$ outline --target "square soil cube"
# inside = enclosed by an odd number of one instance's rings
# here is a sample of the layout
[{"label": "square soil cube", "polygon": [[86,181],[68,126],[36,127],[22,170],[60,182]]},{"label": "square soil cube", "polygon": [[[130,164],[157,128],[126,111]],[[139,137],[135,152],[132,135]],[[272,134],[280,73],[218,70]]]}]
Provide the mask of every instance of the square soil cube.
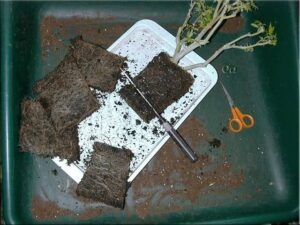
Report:
[{"label": "square soil cube", "polygon": [[[135,84],[143,93],[147,99],[154,107],[160,114],[171,104],[176,101],[180,99],[189,89],[194,82],[194,78],[187,72],[177,65],[170,61],[170,57],[165,53],[161,53],[154,58],[141,73],[133,79]],[[132,85],[127,85],[120,90],[121,96],[125,99],[129,106],[133,108],[138,115],[145,121],[148,122],[156,116],[144,100],[138,93]]]},{"label": "square soil cube", "polygon": [[109,205],[123,209],[127,190],[127,178],[128,180],[130,162],[132,157],[132,151],[124,149],[120,149],[104,144],[98,143],[94,143],[94,151],[86,171],[80,183],[79,183],[76,191],[78,195],[95,200],[97,200]]},{"label": "square soil cube", "polygon": [[62,135],[58,135],[48,117],[46,112],[42,106],[38,101],[24,100],[21,106],[22,113],[20,133],[19,142],[21,148],[20,150],[24,152],[31,152],[44,157],[53,157],[58,156],[62,159],[67,159],[69,163],[79,159],[79,151],[77,131],[77,127],[70,128],[65,131]]},{"label": "square soil cube", "polygon": [[38,95],[44,91],[48,86],[60,77],[63,76],[68,76],[71,74],[67,72],[68,68],[73,68],[74,70],[78,67],[73,56],[70,53],[70,51],[66,54],[64,58],[58,65],[54,70],[49,73],[43,78],[42,79],[37,81],[33,86],[33,92],[37,95]]},{"label": "square soil cube", "polygon": [[58,66],[44,82],[38,82],[35,88],[36,93],[38,93],[38,99],[48,114],[56,130],[60,133],[66,129],[66,128],[75,126],[81,121],[99,108],[99,104],[96,98],[91,91],[84,77],[81,73],[76,64],[72,62],[72,59],[68,55],[65,60]]},{"label": "square soil cube", "polygon": [[69,67],[77,68],[81,73],[86,80],[89,86],[100,90],[106,92],[111,92],[115,90],[116,83],[120,76],[121,70],[124,64],[125,58],[111,53],[99,46],[83,41],[81,37],[78,37],[70,41],[72,44],[67,54],[54,71],[49,73],[46,77],[36,83],[33,88],[34,92],[37,94],[41,93],[47,86],[53,80],[57,79],[57,76],[68,75],[65,70],[65,69]]},{"label": "square soil cube", "polygon": [[115,90],[116,83],[120,76],[122,66],[123,66],[125,60],[126,59],[122,57],[109,52],[105,49],[99,46],[83,41],[81,37],[76,37],[72,42],[72,54],[78,66],[88,82],[89,86],[99,89],[106,92],[111,92]]}]

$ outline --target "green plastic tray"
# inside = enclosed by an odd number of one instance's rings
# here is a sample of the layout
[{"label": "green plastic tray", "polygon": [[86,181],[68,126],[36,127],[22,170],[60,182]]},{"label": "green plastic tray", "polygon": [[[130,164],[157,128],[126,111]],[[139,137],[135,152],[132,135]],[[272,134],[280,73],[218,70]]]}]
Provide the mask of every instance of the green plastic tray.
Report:
[{"label": "green plastic tray", "polygon": [[[200,145],[195,149],[199,153],[206,153],[211,157],[217,158],[220,151],[224,151],[228,160],[236,171],[242,170],[244,175],[243,181],[238,187],[224,188],[220,191],[213,191],[214,185],[207,187],[208,193],[193,204],[182,203],[180,210],[158,212],[154,205],[147,217],[143,219],[138,216],[131,201],[132,210],[119,211],[103,214],[99,213],[90,218],[76,217],[75,214],[85,210],[90,204],[75,199],[68,190],[75,183],[50,160],[18,152],[18,132],[20,124],[20,103],[23,97],[32,95],[31,86],[39,79],[54,68],[66,52],[69,39],[79,33],[78,22],[85,14],[94,17],[83,24],[82,31],[99,29],[99,37],[94,33],[88,36],[93,42],[98,41],[106,48],[128,28],[137,21],[144,18],[154,20],[173,34],[182,21],[188,6],[188,2],[114,2],[15,2],[1,2],[1,140],[3,167],[3,195],[4,217],[7,224],[84,223],[125,223],[132,224],[141,223],[204,224],[229,223],[246,224],[287,221],[298,217],[298,185],[299,171],[298,154],[299,146],[298,116],[299,110],[298,85],[298,1],[258,1],[259,11],[243,16],[245,22],[255,19],[274,22],[277,28],[279,41],[278,46],[261,48],[252,53],[246,53],[235,50],[227,51],[213,63],[219,74],[219,78],[227,87],[235,101],[244,112],[248,112],[254,116],[256,121],[255,127],[238,134],[223,133],[222,128],[227,125],[230,111],[221,87],[217,84],[214,88],[194,111],[191,116],[202,121],[212,135],[225,143],[223,150],[210,147],[206,145]],[[49,16],[59,19],[77,15],[77,22],[68,24],[58,49],[51,49],[43,56],[40,27],[44,17]],[[43,221],[35,219],[32,212],[33,199],[37,196],[51,200],[72,214]],[[209,46],[198,51],[204,59],[212,53],[212,49],[235,37],[236,33],[220,32]],[[250,28],[244,24],[238,32],[246,32]],[[47,211],[47,206],[40,205],[41,209]],[[212,167],[221,162],[215,160]],[[52,30],[54,35],[63,35]]]}]

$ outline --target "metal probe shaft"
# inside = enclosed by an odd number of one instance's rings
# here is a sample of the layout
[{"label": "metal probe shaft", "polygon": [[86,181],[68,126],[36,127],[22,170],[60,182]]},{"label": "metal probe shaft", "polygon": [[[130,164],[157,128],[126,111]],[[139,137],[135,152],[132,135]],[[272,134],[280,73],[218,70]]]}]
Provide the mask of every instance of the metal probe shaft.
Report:
[{"label": "metal probe shaft", "polygon": [[131,83],[138,93],[153,111],[158,118],[162,124],[165,130],[173,140],[188,158],[193,162],[197,161],[198,157],[189,145],[185,140],[180,134],[180,133],[175,130],[174,127],[159,114],[154,107],[147,99],[144,95],[135,84],[131,78],[124,72],[123,74],[126,76],[127,80]]}]

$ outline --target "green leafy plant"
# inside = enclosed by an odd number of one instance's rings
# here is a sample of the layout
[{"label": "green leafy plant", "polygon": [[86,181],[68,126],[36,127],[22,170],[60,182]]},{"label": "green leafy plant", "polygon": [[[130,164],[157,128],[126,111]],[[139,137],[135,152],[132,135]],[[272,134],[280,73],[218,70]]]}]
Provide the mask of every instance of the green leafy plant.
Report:
[{"label": "green leafy plant", "polygon": [[[172,59],[173,63],[177,63],[186,55],[197,48],[208,44],[221,25],[227,20],[235,17],[244,12],[250,12],[258,9],[258,8],[253,0],[216,0],[213,2],[207,2],[204,0],[192,0],[189,9],[182,26],[179,27],[176,37],[176,49]],[[251,53],[256,47],[260,46],[271,45],[275,46],[277,43],[277,36],[275,32],[275,27],[270,23],[268,26],[260,21],[254,21],[251,25],[255,31],[244,34],[233,40],[225,44],[215,51],[215,52],[206,62],[193,65],[184,68],[187,70],[199,67],[204,67],[206,66],[215,59],[224,51],[230,49],[240,49]],[[242,40],[244,41],[250,38],[252,41],[245,44],[239,44]]]}]

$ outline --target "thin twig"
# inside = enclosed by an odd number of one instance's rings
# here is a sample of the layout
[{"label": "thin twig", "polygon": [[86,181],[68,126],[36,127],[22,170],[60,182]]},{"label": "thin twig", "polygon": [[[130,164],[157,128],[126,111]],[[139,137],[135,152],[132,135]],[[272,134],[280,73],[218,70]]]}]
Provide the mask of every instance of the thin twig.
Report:
[{"label": "thin twig", "polygon": [[231,48],[239,49],[244,50],[246,50],[250,48],[254,48],[260,46],[264,46],[270,44],[268,45],[272,44],[271,41],[267,41],[269,42],[265,42],[257,43],[253,44],[244,46],[242,45],[233,45]]},{"label": "thin twig", "polygon": [[205,62],[192,65],[184,67],[185,70],[190,70],[199,67],[205,67],[211,62],[215,59],[224,51],[228,49],[233,48],[245,49],[258,46],[262,46],[268,44],[272,44],[269,42],[261,43],[257,43],[252,45],[246,46],[239,46],[234,44],[246,38],[248,38],[256,36],[262,33],[264,31],[262,30],[258,30],[257,32],[253,33],[248,33],[232,41],[227,43],[220,48],[207,60]]},{"label": "thin twig", "polygon": [[181,36],[182,32],[187,25],[191,17],[191,15],[196,3],[195,1],[191,0],[190,7],[188,12],[185,18],[183,25],[179,27],[178,32],[177,30],[176,41],[176,48],[174,54],[174,55],[180,51],[182,46]]},{"label": "thin twig", "polygon": [[[208,42],[209,44],[209,40],[214,33],[222,23],[224,19],[223,18],[227,10],[227,6],[226,6],[222,8],[222,14],[212,20],[206,27],[195,39],[194,43],[191,44],[177,53],[178,54],[174,54],[172,61],[175,63],[179,63],[177,62],[183,58],[183,57],[191,52],[197,48],[207,44]],[[209,33],[205,38],[203,41],[202,38],[206,32],[209,31]]]},{"label": "thin twig", "polygon": [[225,50],[229,48],[228,45],[225,45],[223,46],[216,51],[208,60],[202,63],[195,64],[188,66],[187,66],[182,69],[186,70],[189,70],[194,69],[198,67],[205,67],[212,61],[216,58]]},{"label": "thin twig", "polygon": [[[191,19],[195,5],[196,0],[192,0],[187,16],[183,24],[179,29],[176,38],[177,47],[171,60],[176,64],[185,56],[197,48],[208,44],[223,22],[229,19],[237,16],[240,12],[247,11],[257,8],[252,0],[218,0],[213,12],[211,6],[207,5],[201,0],[198,10],[200,14],[194,21],[190,21],[191,25],[191,32],[188,32],[187,37],[181,37],[186,30],[188,24],[190,27],[189,20]],[[185,70],[206,66],[223,52],[228,49],[233,48],[251,51],[256,47],[266,45],[276,45],[277,39],[276,34],[274,34],[274,27],[270,24],[265,37],[260,37],[260,40],[253,44],[249,45],[237,45],[235,44],[243,39],[255,36],[265,32],[264,24],[259,21],[255,21],[252,26],[258,29],[256,32],[243,35],[224,45],[220,48],[205,62],[185,67]],[[203,30],[199,31],[200,27]]]},{"label": "thin twig", "polygon": [[219,13],[218,11],[221,6],[221,4],[224,2],[222,0],[218,0],[217,6],[216,6],[213,17],[215,18]]},{"label": "thin twig", "polygon": [[225,5],[217,23],[213,26],[209,33],[205,38],[208,42],[212,36],[215,32],[220,26],[223,23],[225,14],[226,14],[228,8],[229,7]]}]

